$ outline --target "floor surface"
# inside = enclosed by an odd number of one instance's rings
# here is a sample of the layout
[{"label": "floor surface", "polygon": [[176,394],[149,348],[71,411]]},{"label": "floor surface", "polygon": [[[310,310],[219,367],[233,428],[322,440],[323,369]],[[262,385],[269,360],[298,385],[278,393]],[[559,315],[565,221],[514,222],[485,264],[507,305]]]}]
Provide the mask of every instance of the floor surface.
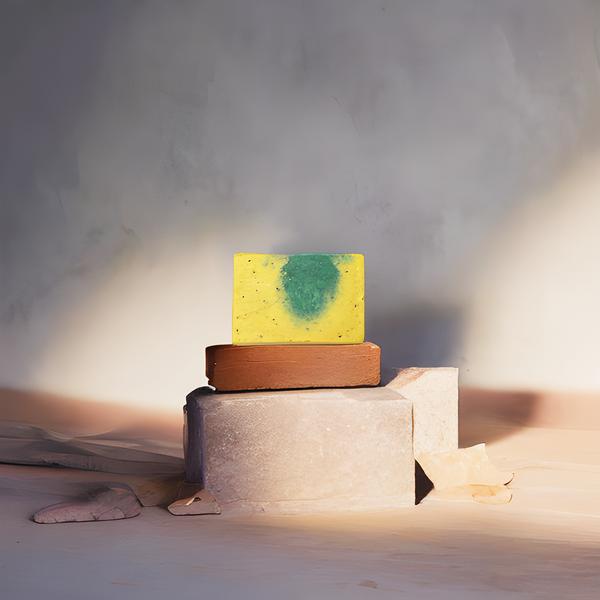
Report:
[{"label": "floor surface", "polygon": [[174,517],[161,507],[148,507],[135,519],[108,522],[38,525],[29,520],[34,510],[66,498],[105,475],[74,470],[0,464],[0,599],[5,600],[104,600],[109,598],[144,599],[273,599],[388,598],[445,599],[516,598],[596,599],[600,597],[600,438],[597,429],[513,426],[480,422],[475,425],[492,440],[487,450],[498,466],[516,470],[511,504],[495,506],[438,500],[433,493],[415,508],[381,514],[320,516],[308,518],[259,516],[235,519],[218,516]]}]

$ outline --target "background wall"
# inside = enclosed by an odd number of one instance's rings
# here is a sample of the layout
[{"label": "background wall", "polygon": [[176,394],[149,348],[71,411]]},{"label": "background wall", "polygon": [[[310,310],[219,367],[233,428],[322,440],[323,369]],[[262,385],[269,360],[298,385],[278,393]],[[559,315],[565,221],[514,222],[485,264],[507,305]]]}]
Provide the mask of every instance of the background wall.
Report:
[{"label": "background wall", "polygon": [[496,388],[600,390],[597,343],[600,338],[600,235],[600,2],[591,0],[412,1],[290,0],[139,1],[116,0],[2,0],[0,7],[1,125],[0,198],[0,387],[179,411],[185,392],[203,383],[203,346],[230,341],[231,255],[236,251],[357,251],[367,255],[367,338],[381,344],[386,366],[458,364],[465,384]]}]

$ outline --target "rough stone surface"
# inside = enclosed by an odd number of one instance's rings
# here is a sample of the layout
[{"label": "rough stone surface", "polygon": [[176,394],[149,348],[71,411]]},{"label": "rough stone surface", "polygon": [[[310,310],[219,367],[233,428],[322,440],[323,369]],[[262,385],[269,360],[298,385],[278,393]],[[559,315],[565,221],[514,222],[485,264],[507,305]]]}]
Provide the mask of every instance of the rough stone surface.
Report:
[{"label": "rough stone surface", "polygon": [[458,368],[443,367],[441,368],[415,368],[395,369],[390,373],[386,373],[387,387],[398,392],[413,403],[414,433],[414,452],[417,460],[422,453],[440,452],[456,449],[458,445]]},{"label": "rough stone surface", "polygon": [[327,388],[369,386],[377,386],[380,380],[380,348],[375,344],[367,342],[360,344],[344,344],[252,345],[241,346],[229,345],[210,346],[206,348],[206,373],[209,383],[219,391],[233,391],[314,388]]},{"label": "rough stone surface", "polygon": [[46,524],[57,523],[114,520],[130,518],[139,515],[141,511],[140,505],[134,493],[127,487],[114,485],[109,487],[96,490],[85,497],[80,499],[51,505],[36,512],[33,516],[33,520],[37,523]]},{"label": "rough stone surface", "polygon": [[360,389],[299,391],[229,394],[210,394],[203,389],[189,395],[186,410],[187,420],[199,424],[187,429],[186,461],[194,461],[189,451],[195,448],[192,437],[201,439],[201,470],[205,488],[212,492],[224,512],[232,510],[291,513],[385,509],[414,505],[414,457],[412,449],[412,404],[393,391],[383,388]]}]

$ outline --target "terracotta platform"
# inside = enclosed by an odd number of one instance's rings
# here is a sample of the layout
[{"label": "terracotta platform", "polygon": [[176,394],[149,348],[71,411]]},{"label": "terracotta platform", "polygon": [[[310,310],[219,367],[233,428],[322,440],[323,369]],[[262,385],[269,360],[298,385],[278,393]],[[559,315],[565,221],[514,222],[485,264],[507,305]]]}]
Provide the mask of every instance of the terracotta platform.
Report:
[{"label": "terracotta platform", "polygon": [[324,388],[375,386],[380,382],[380,348],[372,343],[366,342],[360,344],[322,345],[220,345],[206,347],[206,374],[210,384],[218,391],[232,391],[278,389]]}]

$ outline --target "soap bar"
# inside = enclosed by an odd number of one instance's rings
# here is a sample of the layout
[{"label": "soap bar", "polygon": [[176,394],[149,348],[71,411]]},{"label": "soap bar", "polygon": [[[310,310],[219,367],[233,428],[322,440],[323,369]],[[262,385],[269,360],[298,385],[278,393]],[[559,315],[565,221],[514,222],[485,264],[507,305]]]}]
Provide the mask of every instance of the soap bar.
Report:
[{"label": "soap bar", "polygon": [[350,344],[364,342],[364,256],[359,254],[294,254],[290,255],[238,253],[234,257],[234,279],[232,344],[300,343]]}]

